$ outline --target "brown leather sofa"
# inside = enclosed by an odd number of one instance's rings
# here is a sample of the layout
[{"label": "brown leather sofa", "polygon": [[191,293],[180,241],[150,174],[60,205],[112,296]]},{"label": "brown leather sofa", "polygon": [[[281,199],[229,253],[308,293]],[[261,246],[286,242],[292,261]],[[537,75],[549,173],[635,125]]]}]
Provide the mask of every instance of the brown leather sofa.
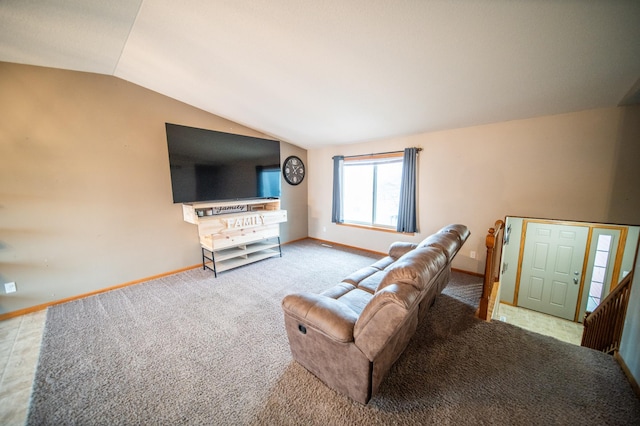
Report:
[{"label": "brown leather sofa", "polygon": [[320,294],[300,293],[287,295],[282,302],[287,333],[293,358],[328,386],[365,405],[376,392],[391,367],[403,352],[429,308],[450,280],[451,262],[470,234],[466,226],[456,224],[447,226],[417,244],[398,242],[391,245],[387,256],[371,265],[352,273],[340,283]]}]

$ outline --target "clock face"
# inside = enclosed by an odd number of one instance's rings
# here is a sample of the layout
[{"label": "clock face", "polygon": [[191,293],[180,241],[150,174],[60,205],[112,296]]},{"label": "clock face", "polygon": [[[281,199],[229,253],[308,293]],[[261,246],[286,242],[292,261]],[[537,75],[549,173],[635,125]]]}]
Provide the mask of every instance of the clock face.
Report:
[{"label": "clock face", "polygon": [[297,185],[301,183],[304,178],[305,174],[305,167],[301,159],[296,156],[291,156],[286,158],[284,162],[283,169],[283,175],[285,179],[289,184],[293,185]]}]

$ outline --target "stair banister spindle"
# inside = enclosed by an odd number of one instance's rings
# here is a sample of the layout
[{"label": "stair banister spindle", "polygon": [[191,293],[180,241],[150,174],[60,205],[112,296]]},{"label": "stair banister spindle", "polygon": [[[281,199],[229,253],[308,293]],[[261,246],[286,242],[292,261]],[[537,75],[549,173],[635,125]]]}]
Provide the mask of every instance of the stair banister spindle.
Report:
[{"label": "stair banister spindle", "polygon": [[593,312],[587,312],[583,321],[584,329],[581,345],[587,347],[608,353],[616,352],[619,348],[629,297],[631,284],[634,271],[631,271],[600,304]]}]

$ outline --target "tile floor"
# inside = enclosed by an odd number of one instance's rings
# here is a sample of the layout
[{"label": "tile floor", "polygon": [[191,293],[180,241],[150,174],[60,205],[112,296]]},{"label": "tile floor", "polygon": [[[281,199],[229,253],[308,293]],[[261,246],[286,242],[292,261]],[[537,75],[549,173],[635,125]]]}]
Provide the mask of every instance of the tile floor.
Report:
[{"label": "tile floor", "polygon": [[577,323],[530,310],[500,303],[498,309],[498,314],[493,318],[498,318],[503,321],[530,331],[545,335],[554,337],[560,340],[580,346],[583,331],[583,327],[581,323]]},{"label": "tile floor", "polygon": [[25,424],[32,384],[39,355],[42,334],[46,317],[46,309],[30,314],[1,321],[0,322],[0,425],[12,426]]},{"label": "tile floor", "polygon": [[[46,310],[37,312],[0,322],[0,425],[12,426],[25,425],[32,384],[38,359],[43,329],[46,317]],[[508,323],[542,334],[549,335],[570,343],[579,345],[582,333],[582,325],[525,309],[503,304],[499,304],[498,316]]]}]

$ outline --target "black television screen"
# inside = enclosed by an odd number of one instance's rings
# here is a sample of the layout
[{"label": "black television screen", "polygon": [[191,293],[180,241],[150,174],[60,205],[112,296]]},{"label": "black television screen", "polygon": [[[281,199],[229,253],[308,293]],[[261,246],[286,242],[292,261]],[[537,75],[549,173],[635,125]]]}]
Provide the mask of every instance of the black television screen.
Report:
[{"label": "black television screen", "polygon": [[280,197],[281,186],[280,181],[280,145],[279,141],[245,136],[166,123],[166,130],[173,198],[174,203],[184,203],[261,198],[275,198]]}]

